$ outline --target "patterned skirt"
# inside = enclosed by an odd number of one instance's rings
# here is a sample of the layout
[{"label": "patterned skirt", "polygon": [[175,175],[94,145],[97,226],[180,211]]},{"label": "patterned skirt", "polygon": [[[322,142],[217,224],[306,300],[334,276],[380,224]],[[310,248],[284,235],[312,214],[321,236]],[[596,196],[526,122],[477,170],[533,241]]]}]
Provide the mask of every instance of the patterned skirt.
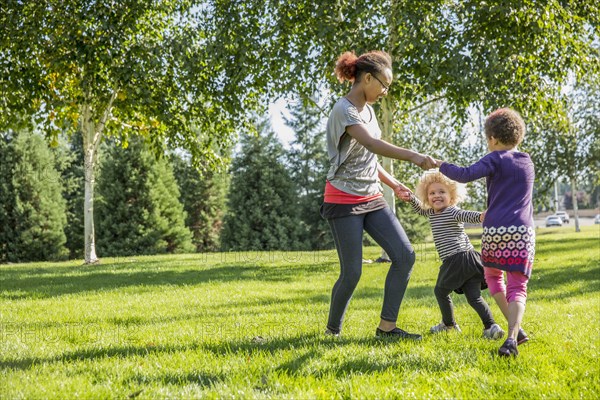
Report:
[{"label": "patterned skirt", "polygon": [[531,226],[524,225],[516,226],[512,225],[508,227],[502,226],[484,227],[482,238],[482,262],[485,267],[495,268],[506,271],[514,271],[521,272],[529,278],[531,275],[535,253],[535,229]]}]

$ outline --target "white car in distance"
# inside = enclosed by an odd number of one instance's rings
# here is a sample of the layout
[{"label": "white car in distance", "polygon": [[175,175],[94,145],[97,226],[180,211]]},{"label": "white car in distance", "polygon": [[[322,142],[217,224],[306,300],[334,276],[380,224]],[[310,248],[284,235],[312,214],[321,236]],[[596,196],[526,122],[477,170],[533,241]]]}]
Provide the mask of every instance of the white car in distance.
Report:
[{"label": "white car in distance", "polygon": [[555,214],[560,217],[563,223],[565,223],[569,224],[570,222],[570,218],[569,214],[565,211],[557,211]]},{"label": "white car in distance", "polygon": [[546,227],[559,226],[559,227],[564,225],[563,224],[561,217],[557,215],[551,215],[547,217],[546,216],[545,225]]}]

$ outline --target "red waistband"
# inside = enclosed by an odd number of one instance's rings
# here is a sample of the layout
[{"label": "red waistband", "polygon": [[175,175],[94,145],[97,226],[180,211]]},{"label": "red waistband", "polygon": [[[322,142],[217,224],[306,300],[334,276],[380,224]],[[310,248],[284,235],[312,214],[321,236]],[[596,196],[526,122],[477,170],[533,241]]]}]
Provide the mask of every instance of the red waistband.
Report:
[{"label": "red waistband", "polygon": [[328,203],[339,204],[357,204],[366,202],[374,200],[383,196],[381,192],[377,194],[369,196],[359,196],[347,193],[340,190],[336,188],[327,181],[326,183],[324,195],[324,202]]}]

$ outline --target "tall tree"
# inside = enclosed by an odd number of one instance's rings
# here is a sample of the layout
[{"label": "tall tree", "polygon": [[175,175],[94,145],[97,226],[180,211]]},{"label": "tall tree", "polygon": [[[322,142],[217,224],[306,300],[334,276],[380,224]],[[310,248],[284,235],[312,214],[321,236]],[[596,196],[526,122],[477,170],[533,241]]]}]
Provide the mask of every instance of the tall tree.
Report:
[{"label": "tall tree", "polygon": [[[599,42],[600,5],[593,1],[565,0],[533,0],[525,2],[466,0],[389,0],[380,2],[327,0],[312,4],[284,1],[255,1],[249,10],[247,3],[234,0],[220,0],[217,15],[220,37],[234,39],[230,48],[239,51],[234,58],[253,53],[270,62],[259,64],[269,76],[269,87],[279,91],[298,93],[308,99],[316,91],[327,89],[337,97],[347,90],[336,81],[333,71],[336,57],[344,51],[353,49],[357,54],[374,49],[388,50],[394,61],[395,82],[386,97],[377,106],[384,139],[391,140],[398,129],[397,121],[423,104],[442,99],[460,127],[468,119],[468,107],[475,106],[485,114],[498,107],[509,106],[518,109],[528,121],[535,115],[543,114],[548,121],[559,118],[560,101],[558,95],[562,84],[571,76],[579,78],[600,72]],[[238,46],[240,32],[252,32],[261,31],[261,39]],[[407,139],[410,148],[420,151],[418,137],[409,132]],[[384,158],[383,167],[393,173],[393,162]],[[393,206],[394,196],[387,190],[386,199]],[[541,175],[551,172],[537,168]]]},{"label": "tall tree", "polygon": [[192,240],[198,252],[217,251],[220,247],[220,238],[223,216],[225,212],[226,196],[229,183],[228,175],[222,172],[208,171],[201,173],[191,165],[190,158],[177,153],[172,155],[175,176],[178,183],[180,194],[180,200],[187,215],[185,223],[192,232]]},{"label": "tall tree", "polygon": [[[35,124],[41,125],[50,137],[55,139],[60,131],[74,132],[80,130],[83,136],[85,183],[85,262],[97,262],[93,215],[94,171],[102,138],[107,135],[118,135],[124,140],[133,135],[144,135],[159,149],[163,144],[185,147],[193,154],[196,165],[213,166],[224,163],[218,148],[229,144],[240,116],[248,109],[256,108],[260,99],[250,93],[252,80],[248,80],[243,61],[218,56],[230,47],[222,44],[207,15],[219,6],[219,2],[183,0],[147,1],[143,0],[111,1],[56,0],[47,2],[29,1],[11,1],[2,3],[0,17],[0,128],[25,124],[33,115]],[[204,135],[198,136],[191,126],[199,126]]]},{"label": "tall tree", "polygon": [[1,229],[0,240],[0,260],[9,262],[57,260],[67,257],[67,251],[64,246],[66,238],[63,230],[66,224],[65,211],[65,203],[61,193],[61,178],[55,167],[55,158],[48,148],[41,135],[25,130],[18,132],[3,134],[1,139],[0,152],[2,157],[0,171],[0,187],[2,191],[0,198]]},{"label": "tall tree", "polygon": [[[599,72],[598,39],[600,12],[597,2],[574,0],[534,0],[516,3],[504,0],[478,1],[387,0],[379,2],[332,0],[311,3],[277,0],[135,1],[114,2],[107,0],[80,3],[75,0],[47,2],[7,2],[0,14],[0,64],[5,79],[0,79],[0,127],[14,125],[19,116],[33,114],[48,127],[81,126],[86,153],[86,262],[95,262],[92,219],[93,168],[100,138],[128,127],[127,135],[135,133],[148,134],[157,145],[166,138],[169,143],[183,145],[196,155],[218,163],[220,155],[209,150],[212,144],[229,140],[236,124],[248,109],[258,108],[265,94],[299,93],[307,97],[325,87],[339,95],[343,90],[331,72],[337,55],[350,48],[358,53],[376,48],[391,52],[397,79],[382,107],[381,118],[385,138],[391,137],[394,119],[417,104],[444,97],[455,114],[463,117],[470,104],[481,104],[484,113],[503,104],[515,107],[525,115],[547,113],[552,117],[557,111],[552,95],[571,73],[578,78]],[[206,135],[198,138],[189,127],[198,122]]]},{"label": "tall tree", "polygon": [[333,246],[327,222],[319,215],[319,209],[323,201],[324,190],[329,164],[325,141],[326,137],[321,109],[305,99],[299,99],[289,108],[290,116],[284,118],[285,123],[295,132],[295,137],[288,152],[288,161],[291,175],[298,188],[298,214],[301,220],[302,238],[305,248],[313,250],[329,248]]},{"label": "tall tree", "polygon": [[561,105],[559,118],[550,120],[542,117],[534,118],[531,125],[531,133],[524,143],[524,148],[531,153],[537,165],[542,165],[544,174],[538,174],[538,178],[544,188],[543,194],[553,187],[553,182],[562,176],[569,178],[571,198],[570,203],[575,212],[575,229],[579,232],[579,224],[577,212],[577,201],[576,197],[578,182],[591,176],[595,176],[594,183],[598,184],[600,180],[599,168],[600,164],[600,77],[592,76],[575,82],[564,89],[561,95]]},{"label": "tall tree", "polygon": [[185,213],[179,199],[179,192],[171,166],[164,157],[157,160],[144,142],[138,139],[132,139],[126,149],[119,145],[108,146],[106,155],[100,171],[98,187],[98,245],[109,255],[119,256],[141,254],[175,253],[192,252],[191,233],[185,226]]},{"label": "tall tree", "polygon": [[266,121],[259,122],[257,135],[246,135],[242,137],[239,153],[233,160],[231,172],[231,183],[228,198],[227,214],[225,215],[221,241],[223,250],[297,250],[302,248],[300,220],[298,216],[298,201],[295,184],[284,163],[285,150]]}]

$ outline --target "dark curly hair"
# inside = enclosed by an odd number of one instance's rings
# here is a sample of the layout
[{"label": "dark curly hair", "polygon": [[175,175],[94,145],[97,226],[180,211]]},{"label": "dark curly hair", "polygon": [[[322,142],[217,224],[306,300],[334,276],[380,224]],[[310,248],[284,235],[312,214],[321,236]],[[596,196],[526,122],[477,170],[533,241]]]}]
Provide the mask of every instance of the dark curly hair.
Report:
[{"label": "dark curly hair", "polygon": [[392,61],[390,55],[383,51],[371,51],[362,55],[357,57],[354,52],[348,51],[340,55],[336,63],[335,72],[340,82],[344,82],[344,80],[353,81],[358,81],[363,73],[369,73],[382,72],[386,69],[392,69]]},{"label": "dark curly hair", "polygon": [[485,133],[488,138],[492,137],[496,138],[499,142],[505,145],[517,146],[522,142],[526,130],[525,123],[520,114],[515,110],[508,108],[502,108],[494,111],[487,116],[484,126]]}]

